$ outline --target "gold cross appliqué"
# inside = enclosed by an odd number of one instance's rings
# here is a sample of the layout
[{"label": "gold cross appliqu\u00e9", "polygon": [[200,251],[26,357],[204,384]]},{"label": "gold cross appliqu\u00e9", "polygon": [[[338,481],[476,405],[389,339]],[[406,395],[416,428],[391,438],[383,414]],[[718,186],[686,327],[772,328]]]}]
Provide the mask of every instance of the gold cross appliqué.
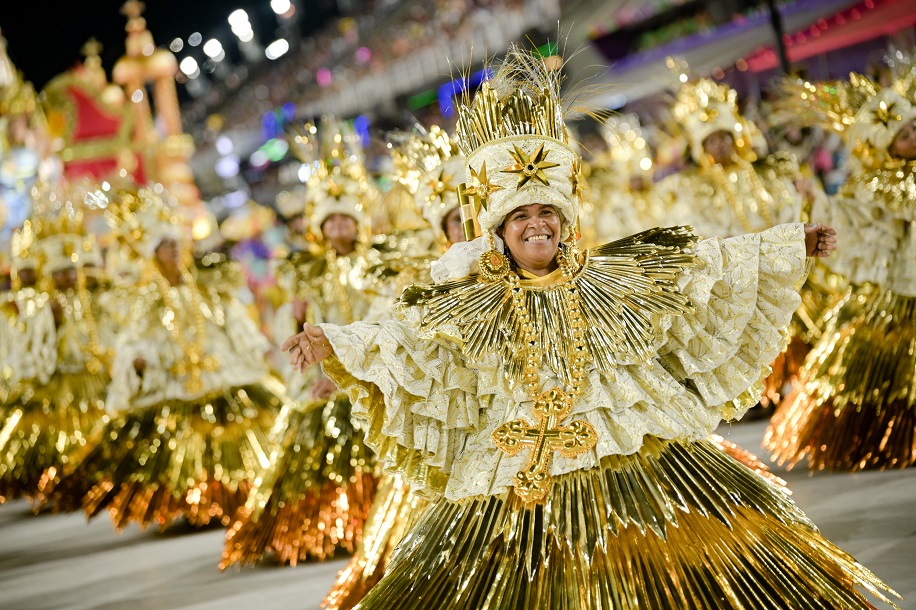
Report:
[{"label": "gold cross appliqu\u00e9", "polygon": [[528,445],[532,448],[526,467],[515,475],[515,493],[525,502],[534,502],[543,499],[549,490],[551,479],[549,467],[555,450],[565,457],[572,457],[586,452],[596,445],[597,434],[591,424],[582,420],[576,420],[565,426],[557,424],[571,413],[572,401],[568,395],[559,388],[553,388],[538,396],[534,403],[533,410],[539,424],[533,426],[523,419],[517,419],[503,424],[493,432],[493,439],[499,449],[513,456]]}]

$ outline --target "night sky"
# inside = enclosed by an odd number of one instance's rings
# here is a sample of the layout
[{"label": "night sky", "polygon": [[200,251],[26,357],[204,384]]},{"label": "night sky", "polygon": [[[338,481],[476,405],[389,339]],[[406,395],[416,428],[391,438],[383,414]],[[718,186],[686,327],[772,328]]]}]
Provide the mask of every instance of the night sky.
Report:
[{"label": "night sky", "polygon": [[[116,61],[124,52],[126,17],[119,11],[125,0],[0,0],[0,30],[8,43],[8,53],[19,70],[39,89],[49,80],[82,59],[81,48],[91,36],[103,43],[102,59],[108,74]],[[242,8],[247,12],[252,26],[261,41],[270,40],[279,25],[268,0],[148,0],[143,14],[158,46],[167,47],[173,38],[180,37],[185,40],[185,49],[177,54],[179,60],[190,52],[200,61],[205,58],[200,46],[190,51],[187,43],[188,36],[198,30],[205,40],[214,37],[222,41],[231,62],[238,59],[234,44],[225,44],[233,38],[227,18],[234,9]],[[335,0],[296,0],[302,15],[300,26],[304,35],[325,23],[336,11]]]}]

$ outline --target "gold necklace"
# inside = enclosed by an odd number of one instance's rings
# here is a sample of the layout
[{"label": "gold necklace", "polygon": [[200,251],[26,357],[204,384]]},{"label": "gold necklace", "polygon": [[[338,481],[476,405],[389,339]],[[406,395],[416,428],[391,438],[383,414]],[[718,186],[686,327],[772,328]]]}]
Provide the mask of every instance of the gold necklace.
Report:
[{"label": "gold necklace", "polygon": [[538,423],[533,426],[523,419],[517,419],[503,424],[494,431],[492,437],[498,448],[513,456],[528,444],[532,448],[525,468],[515,475],[515,492],[525,503],[543,500],[549,490],[550,482],[549,468],[554,450],[566,457],[573,457],[589,451],[597,443],[597,434],[592,426],[584,420],[576,420],[565,426],[558,423],[571,414],[573,402],[581,394],[587,361],[586,326],[581,312],[579,290],[574,278],[579,263],[577,249],[571,248],[570,256],[558,255],[561,271],[567,280],[563,290],[569,316],[572,343],[569,381],[566,392],[557,386],[541,393],[539,368],[543,357],[538,336],[526,303],[525,292],[516,273],[508,272],[505,281],[509,284],[513,311],[523,332],[525,344],[525,363],[522,381],[533,404],[533,411]]},{"label": "gold necklace", "polygon": [[190,331],[194,338],[187,340],[180,323],[179,306],[171,293],[172,286],[156,265],[154,276],[159,286],[165,307],[165,311],[161,320],[183,352],[184,358],[175,363],[169,370],[172,375],[187,376],[185,383],[186,390],[191,393],[197,393],[203,388],[202,373],[216,370],[219,363],[217,359],[203,353],[203,340],[205,333],[205,319],[203,311],[203,301],[194,278],[184,264],[178,264],[182,282],[187,288],[190,294],[193,325]]},{"label": "gold necklace", "polygon": [[[743,229],[747,232],[755,232],[761,230],[752,225],[749,219],[742,199],[729,179],[723,166],[718,163],[712,163],[706,166],[715,183],[717,188],[724,196],[727,202],[736,215]],[[765,229],[773,226],[772,208],[773,198],[762,183],[756,171],[748,161],[737,156],[734,160],[739,169],[748,177],[751,183],[751,191],[757,204],[757,212],[765,224]]]}]

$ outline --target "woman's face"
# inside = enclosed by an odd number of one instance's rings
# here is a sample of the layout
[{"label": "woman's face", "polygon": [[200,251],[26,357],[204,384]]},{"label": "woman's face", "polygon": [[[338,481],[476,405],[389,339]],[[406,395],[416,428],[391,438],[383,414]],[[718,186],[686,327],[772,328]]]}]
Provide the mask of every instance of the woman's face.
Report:
[{"label": "woman's face", "polygon": [[351,217],[344,214],[335,213],[328,216],[321,225],[321,230],[324,237],[331,242],[354,242],[357,237],[357,222]]},{"label": "woman's face", "polygon": [[723,130],[719,130],[709,135],[703,142],[703,147],[704,151],[711,159],[716,164],[726,165],[731,163],[735,152],[734,140],[731,134]]},{"label": "woman's face", "polygon": [[890,154],[894,157],[905,160],[911,160],[916,159],[916,118],[903,126],[897,133],[888,150]]},{"label": "woman's face", "polygon": [[37,282],[37,273],[33,268],[25,267],[17,270],[16,272],[20,282],[23,287],[27,287],[34,286]]},{"label": "woman's face", "polygon": [[52,272],[52,280],[56,288],[61,291],[70,289],[75,287],[77,283],[77,270],[73,267],[68,267],[68,268],[57,270]]},{"label": "woman's face", "polygon": [[155,251],[156,260],[164,269],[173,269],[178,267],[180,262],[180,250],[177,240],[166,237],[160,242]]},{"label": "woman's face", "polygon": [[507,216],[498,232],[508,247],[515,262],[522,268],[529,271],[546,271],[553,265],[560,239],[561,227],[561,219],[555,208],[549,205],[535,203],[516,208]]},{"label": "woman's face", "polygon": [[460,214],[460,207],[455,207],[446,215],[443,221],[443,229],[446,235],[449,244],[453,244],[466,241]]}]

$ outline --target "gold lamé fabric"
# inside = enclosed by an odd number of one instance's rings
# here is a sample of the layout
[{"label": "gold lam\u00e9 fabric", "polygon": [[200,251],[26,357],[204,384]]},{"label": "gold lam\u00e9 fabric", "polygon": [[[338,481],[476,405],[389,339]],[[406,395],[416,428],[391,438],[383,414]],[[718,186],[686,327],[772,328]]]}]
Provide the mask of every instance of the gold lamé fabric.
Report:
[{"label": "gold lam\u00e9 fabric", "polygon": [[637,454],[605,457],[598,467],[557,477],[545,502],[526,505],[511,491],[500,495],[434,503],[398,547],[385,575],[356,608],[483,610],[527,608],[561,608],[565,610],[708,609],[871,609],[859,587],[888,602],[884,594],[894,594],[873,574],[823,537],[784,492],[705,441],[689,443],[648,438]]},{"label": "gold lam\u00e9 fabric", "polygon": [[236,564],[254,564],[263,559],[280,564],[295,564],[310,559],[325,560],[339,551],[353,552],[359,543],[376,488],[375,459],[364,443],[362,429],[351,421],[349,399],[340,397],[300,407],[284,406],[274,428],[268,462],[256,473],[256,483],[246,504],[236,515],[228,531],[220,568]]},{"label": "gold lam\u00e9 fabric", "polygon": [[268,435],[277,413],[285,400],[273,385],[253,384],[215,392],[195,400],[176,400],[127,411],[111,420],[73,461],[59,483],[43,489],[42,499],[65,510],[83,509],[90,518],[107,510],[118,530],[133,522],[143,527],[153,525],[163,529],[182,517],[195,527],[213,523],[228,525],[232,514],[244,504],[256,473],[266,462],[269,450]]},{"label": "gold lam\u00e9 fabric", "polygon": [[384,474],[381,478],[376,496],[364,526],[362,539],[349,563],[339,574],[334,584],[322,603],[322,607],[332,610],[348,610],[354,607],[381,578],[397,545],[418,520],[430,502],[412,492],[408,483],[399,475]]},{"label": "gold lam\u00e9 fabric", "polygon": [[849,290],[845,299],[839,303],[821,339],[807,359],[796,390],[774,415],[763,443],[778,461],[793,466],[806,458],[811,470],[830,470],[853,471],[865,469],[901,468],[916,465],[916,299],[867,284]]},{"label": "gold lam\u00e9 fabric", "polygon": [[72,456],[83,448],[96,431],[107,422],[104,401],[108,378],[103,374],[71,374],[58,372],[45,384],[27,381],[21,381],[13,387],[8,398],[0,407],[0,502],[23,496],[33,498],[39,493],[39,487],[58,482],[63,469],[70,464]]}]

